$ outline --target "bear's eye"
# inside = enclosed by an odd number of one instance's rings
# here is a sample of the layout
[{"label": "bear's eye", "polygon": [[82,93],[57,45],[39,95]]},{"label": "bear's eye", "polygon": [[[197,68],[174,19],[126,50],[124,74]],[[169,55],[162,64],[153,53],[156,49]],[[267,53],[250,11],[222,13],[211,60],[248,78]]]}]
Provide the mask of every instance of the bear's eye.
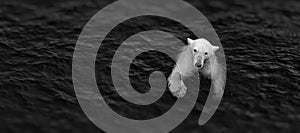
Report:
[{"label": "bear's eye", "polygon": [[192,51],[197,52],[197,50],[195,49]]},{"label": "bear's eye", "polygon": [[208,55],[208,52],[203,53],[206,55]]}]

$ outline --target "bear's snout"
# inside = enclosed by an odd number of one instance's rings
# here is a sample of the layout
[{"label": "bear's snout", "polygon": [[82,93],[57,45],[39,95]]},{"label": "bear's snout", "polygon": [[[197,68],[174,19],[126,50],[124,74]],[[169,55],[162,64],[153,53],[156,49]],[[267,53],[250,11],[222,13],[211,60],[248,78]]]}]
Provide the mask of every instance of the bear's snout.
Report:
[{"label": "bear's snout", "polygon": [[199,68],[199,69],[203,67],[203,64],[202,63],[198,61],[197,63],[196,61],[195,67]]},{"label": "bear's snout", "polygon": [[202,57],[204,56],[199,55],[195,56],[195,57],[194,61],[195,59],[194,64],[194,65],[197,69],[201,69],[204,65],[204,59],[206,58]]}]

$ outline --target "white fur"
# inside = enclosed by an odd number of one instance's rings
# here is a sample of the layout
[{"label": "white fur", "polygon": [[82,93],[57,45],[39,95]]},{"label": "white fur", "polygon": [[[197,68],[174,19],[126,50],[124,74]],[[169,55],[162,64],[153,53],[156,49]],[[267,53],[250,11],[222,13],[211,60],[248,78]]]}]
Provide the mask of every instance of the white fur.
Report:
[{"label": "white fur", "polygon": [[[213,80],[218,78],[219,70],[219,65],[215,53],[219,48],[218,46],[214,46],[209,43],[206,39],[200,38],[202,39],[193,40],[189,38],[187,39],[188,43],[189,44],[185,46],[181,49],[181,53],[178,54],[176,65],[168,79],[169,84],[169,88],[173,95],[177,97],[182,97],[186,94],[187,88],[184,83],[183,80],[187,77],[200,73],[207,76]],[[201,67],[198,66],[200,65]]]}]

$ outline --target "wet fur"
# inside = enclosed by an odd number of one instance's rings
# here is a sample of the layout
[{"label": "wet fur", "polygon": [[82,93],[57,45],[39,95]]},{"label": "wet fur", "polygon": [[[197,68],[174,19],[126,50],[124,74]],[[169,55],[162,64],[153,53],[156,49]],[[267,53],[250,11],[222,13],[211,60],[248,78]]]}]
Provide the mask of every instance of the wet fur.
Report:
[{"label": "wet fur", "polygon": [[199,72],[209,78],[214,79],[218,78],[219,68],[218,62],[214,52],[209,55],[209,59],[205,62],[203,68],[199,70],[195,66],[193,63],[194,56],[192,51],[194,46],[190,44],[183,47],[178,55],[176,64],[171,74],[168,79],[168,82],[169,88],[173,95],[177,97],[183,97],[186,93],[187,89],[183,81],[186,78],[194,75],[198,75]]}]

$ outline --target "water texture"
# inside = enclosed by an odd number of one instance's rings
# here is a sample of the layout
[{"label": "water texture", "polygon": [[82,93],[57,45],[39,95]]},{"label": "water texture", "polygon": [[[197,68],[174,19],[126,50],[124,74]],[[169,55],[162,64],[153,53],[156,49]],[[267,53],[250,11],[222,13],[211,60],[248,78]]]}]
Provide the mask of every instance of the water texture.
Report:
[{"label": "water texture", "polygon": [[[249,1],[227,0],[216,0],[198,1],[194,0],[189,2],[199,9],[208,19],[218,34],[223,46],[227,62],[227,77],[225,93],[221,103],[216,113],[206,125],[199,127],[197,122],[208,92],[208,87],[202,87],[199,96],[198,101],[188,118],[172,132],[207,132],[211,133],[228,132],[299,132],[300,128],[300,52],[300,2],[287,0],[262,1],[254,0]],[[76,98],[72,83],[72,56],[75,45],[82,28],[95,13],[111,2],[104,0],[77,1],[73,0],[1,0],[0,6],[0,132],[41,132],[46,133],[69,132],[103,132],[90,122],[81,109]],[[153,108],[148,108],[144,114],[119,101],[111,96],[110,104],[121,111],[131,109],[133,114],[138,112],[143,117],[148,117],[166,110],[176,100],[169,94],[164,97],[169,99]],[[155,18],[142,20],[144,26],[155,26]],[[186,36],[184,31],[180,32],[168,28],[164,31],[174,32],[181,37]],[[134,45],[139,45],[131,43],[129,47],[134,50]],[[136,23],[127,23],[127,26],[134,26]],[[171,47],[170,51],[176,51],[176,47]],[[209,84],[209,81],[205,81],[201,84]],[[137,61],[137,66],[142,65]],[[128,29],[120,29],[121,32]],[[116,37],[123,35],[118,33]],[[142,36],[138,37],[148,40]]]}]

